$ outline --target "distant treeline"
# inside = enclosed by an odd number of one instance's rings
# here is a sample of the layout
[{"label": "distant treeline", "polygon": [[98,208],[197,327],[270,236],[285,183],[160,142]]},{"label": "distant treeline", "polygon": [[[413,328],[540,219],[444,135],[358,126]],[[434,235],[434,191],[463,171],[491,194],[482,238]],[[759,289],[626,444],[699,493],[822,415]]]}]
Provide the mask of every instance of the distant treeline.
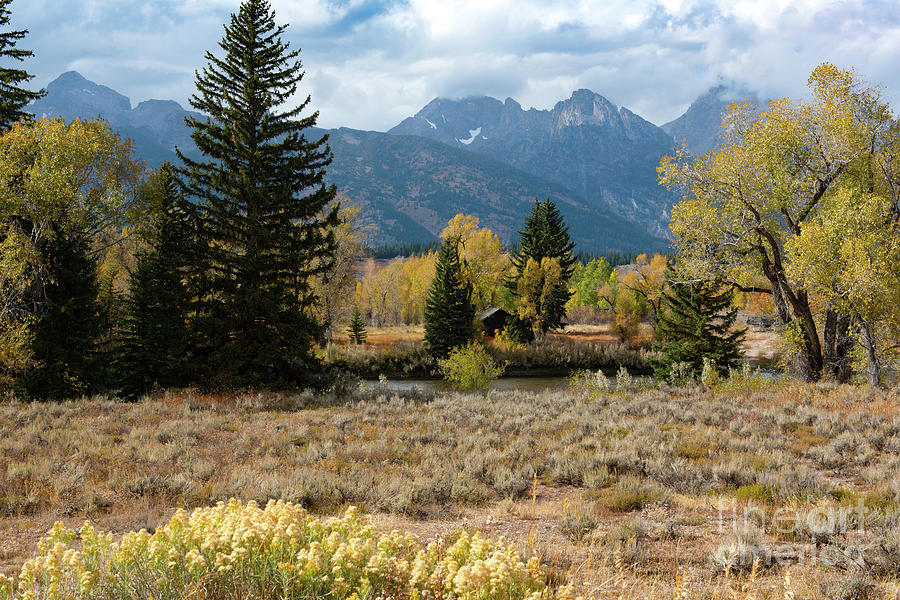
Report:
[{"label": "distant treeline", "polygon": [[373,258],[380,259],[386,259],[400,257],[420,256],[432,251],[437,251],[442,244],[442,240],[432,240],[434,241],[409,242],[371,247],[367,250]]},{"label": "distant treeline", "polygon": [[586,264],[597,259],[604,258],[609,265],[613,267],[633,263],[635,262],[639,252],[620,252],[612,251],[599,253],[595,252],[581,251],[576,251],[575,256],[577,261]]},{"label": "distant treeline", "polygon": [[[433,241],[409,242],[377,246],[369,248],[368,252],[374,259],[387,259],[401,257],[421,256],[433,251],[437,253],[441,244],[440,240]],[[577,262],[588,263],[594,259],[605,258],[608,264],[613,267],[636,262],[639,252],[619,252],[615,251],[601,252],[591,252],[582,250],[574,253]],[[517,249],[511,246],[505,249],[513,254]]]}]

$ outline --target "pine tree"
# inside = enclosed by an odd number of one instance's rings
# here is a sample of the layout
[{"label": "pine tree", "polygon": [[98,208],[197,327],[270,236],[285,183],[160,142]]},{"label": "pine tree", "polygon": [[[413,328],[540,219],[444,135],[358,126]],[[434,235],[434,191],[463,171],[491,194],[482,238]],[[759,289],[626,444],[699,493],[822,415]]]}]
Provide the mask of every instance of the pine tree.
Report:
[{"label": "pine tree", "polygon": [[[318,112],[300,118],[310,103],[309,96],[294,109],[280,109],[292,98],[303,76],[297,50],[291,51],[281,37],[287,26],[276,26],[273,12],[266,0],[245,0],[226,28],[220,46],[225,54],[222,58],[206,53],[208,64],[196,77],[197,89],[190,105],[208,115],[208,119],[187,118],[194,141],[207,160],[197,162],[179,153],[186,193],[197,200],[200,216],[204,271],[199,279],[198,314],[192,325],[201,342],[199,361],[208,366],[207,380],[231,386],[260,385],[270,387],[291,387],[303,380],[314,361],[310,350],[319,328],[309,311],[316,299],[309,284],[312,276],[329,268],[335,245],[332,230],[339,222],[335,188],[324,184],[325,168],[332,160],[326,136],[311,142],[303,134],[315,125]],[[332,202],[324,217],[317,216]]]},{"label": "pine tree", "polygon": [[96,342],[103,329],[103,321],[98,300],[97,262],[90,254],[90,247],[84,232],[76,230],[63,230],[53,225],[52,235],[41,241],[40,250],[46,271],[45,285],[43,291],[44,305],[34,326],[32,348],[35,366],[27,371],[16,384],[18,393],[27,399],[50,400],[65,400],[93,392],[102,375],[102,370],[98,360]]},{"label": "pine tree", "polygon": [[[550,299],[543,307],[543,314],[540,319],[545,331],[561,327],[566,313],[566,304],[572,296],[567,285],[575,270],[576,258],[573,252],[575,246],[568,233],[568,228],[554,203],[548,198],[541,202],[536,200],[531,212],[526,218],[523,230],[519,232],[518,249],[512,258],[516,271],[515,275],[506,281],[506,286],[513,298],[517,295],[520,280],[524,274],[529,258],[540,264],[544,258],[556,259],[561,269],[561,278]],[[515,339],[522,342],[534,340],[531,325],[512,315],[507,324],[507,332]]]},{"label": "pine tree", "polygon": [[745,330],[732,330],[738,311],[732,306],[734,290],[720,282],[673,282],[673,273],[670,269],[666,275],[668,290],[663,292],[662,310],[656,327],[654,348],[662,354],[662,358],[654,362],[655,376],[666,379],[675,363],[685,363],[689,371],[699,376],[702,370],[704,358],[708,358],[722,371],[733,365],[743,356],[740,346]]},{"label": "pine tree", "polygon": [[185,286],[193,241],[192,218],[193,207],[183,200],[175,171],[167,162],[155,174],[146,191],[148,202],[156,214],[156,221],[149,249],[139,254],[137,265],[130,282],[130,296],[125,304],[125,317],[115,367],[119,387],[123,396],[132,398],[142,395],[155,386],[163,388],[178,387],[185,383],[187,374],[187,340],[186,319],[190,299]]},{"label": "pine tree", "polygon": [[367,337],[367,333],[364,321],[360,312],[358,306],[354,306],[350,324],[348,330],[350,341],[356,344],[365,344]]},{"label": "pine tree", "polygon": [[[30,91],[20,87],[21,83],[31,80],[34,77],[22,69],[0,68],[0,131],[7,131],[16,121],[32,116],[23,110],[30,102],[44,96],[44,91]],[[18,31],[0,32],[0,57],[14,59],[21,62],[27,57],[33,56],[33,52],[15,48],[16,44],[27,34],[29,30],[16,30]],[[10,11],[7,7],[13,0],[0,0],[0,28],[10,24]]]},{"label": "pine tree", "polygon": [[471,303],[471,289],[463,283],[457,240],[452,239],[445,242],[439,252],[435,269],[435,273],[426,298],[424,317],[425,323],[425,343],[429,353],[438,358],[445,358],[452,349],[467,344],[474,337],[474,308]]}]

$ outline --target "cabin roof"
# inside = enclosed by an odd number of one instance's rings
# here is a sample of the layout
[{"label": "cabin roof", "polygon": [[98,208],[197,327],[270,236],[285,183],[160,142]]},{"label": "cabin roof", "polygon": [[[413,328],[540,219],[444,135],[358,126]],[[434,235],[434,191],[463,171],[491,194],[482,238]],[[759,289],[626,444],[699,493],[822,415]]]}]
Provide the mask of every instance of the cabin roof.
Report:
[{"label": "cabin roof", "polygon": [[502,308],[498,307],[492,307],[485,310],[480,316],[480,320],[484,320],[498,313],[509,314],[507,311]]}]

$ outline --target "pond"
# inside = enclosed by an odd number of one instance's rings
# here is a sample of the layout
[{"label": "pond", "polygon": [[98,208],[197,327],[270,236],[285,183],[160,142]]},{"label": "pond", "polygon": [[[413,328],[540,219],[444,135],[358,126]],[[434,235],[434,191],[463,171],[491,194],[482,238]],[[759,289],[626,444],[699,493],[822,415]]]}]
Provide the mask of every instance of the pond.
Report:
[{"label": "pond", "polygon": [[[506,377],[495,380],[490,389],[506,391],[530,391],[534,392],[551,391],[561,391],[568,388],[568,377]],[[428,392],[443,392],[452,390],[449,384],[442,380],[414,379],[388,379],[383,383],[377,380],[367,380],[366,383],[369,389],[377,389],[382,387],[394,391],[409,391],[417,389]]]}]

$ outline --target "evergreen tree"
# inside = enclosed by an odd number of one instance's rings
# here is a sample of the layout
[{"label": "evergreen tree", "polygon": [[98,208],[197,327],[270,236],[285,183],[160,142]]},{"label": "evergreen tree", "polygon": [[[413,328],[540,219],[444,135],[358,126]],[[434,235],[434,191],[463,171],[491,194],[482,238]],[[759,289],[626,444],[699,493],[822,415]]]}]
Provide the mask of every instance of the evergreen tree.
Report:
[{"label": "evergreen tree", "polygon": [[94,392],[96,383],[102,379],[102,370],[97,357],[96,341],[103,331],[103,321],[98,301],[97,262],[89,253],[90,248],[84,231],[65,231],[54,225],[52,235],[41,241],[40,250],[46,271],[45,284],[42,293],[44,303],[33,329],[32,349],[35,366],[27,371],[17,382],[18,393],[25,398],[43,400],[65,400]]},{"label": "evergreen tree", "polygon": [[356,344],[365,344],[367,337],[367,333],[364,321],[360,312],[358,306],[354,306],[348,333],[351,341]]},{"label": "evergreen tree", "polygon": [[673,282],[673,273],[670,269],[665,276],[669,290],[663,292],[662,310],[655,331],[654,349],[662,353],[662,358],[654,362],[655,376],[666,379],[675,363],[685,363],[693,374],[701,374],[704,358],[710,359],[723,371],[737,362],[742,355],[740,346],[745,330],[732,330],[738,311],[732,306],[734,289],[719,282]]},{"label": "evergreen tree", "polygon": [[[292,98],[303,76],[297,50],[291,51],[281,37],[287,26],[277,26],[269,3],[264,0],[245,0],[226,28],[220,45],[225,57],[206,54],[208,65],[196,76],[197,90],[190,104],[210,117],[206,119],[188,118],[194,141],[207,160],[197,162],[179,153],[186,193],[197,200],[204,251],[197,315],[192,324],[200,341],[198,361],[207,366],[207,381],[233,386],[258,385],[270,387],[296,386],[307,374],[314,360],[310,349],[319,329],[309,310],[316,299],[309,282],[314,275],[328,269],[335,250],[333,230],[339,222],[335,188],[324,184],[325,168],[332,160],[326,136],[311,142],[303,134],[315,125],[318,113],[300,117],[311,101],[308,96],[297,108],[280,110]],[[332,209],[319,216],[330,202]]]},{"label": "evergreen tree", "polygon": [[136,268],[130,279],[130,296],[125,304],[125,315],[115,368],[121,392],[125,397],[133,398],[145,393],[155,386],[166,388],[182,386],[185,382],[187,341],[186,318],[190,299],[185,287],[193,240],[192,221],[192,206],[186,203],[180,193],[179,184],[173,168],[166,162],[153,177],[146,192],[156,218],[149,249],[139,254]]},{"label": "evergreen tree", "polygon": [[[41,91],[33,92],[20,87],[19,85],[32,79],[33,75],[28,74],[26,70],[2,67],[0,71],[0,131],[6,131],[16,122],[24,118],[30,118],[30,114],[22,110],[27,104],[43,96],[45,92]],[[29,30],[0,31],[0,57],[14,59],[21,62],[27,57],[33,56],[33,52],[15,48],[16,44],[27,34]],[[0,28],[10,24],[10,11],[7,7],[13,0],[0,0]]]},{"label": "evergreen tree", "polygon": [[[513,298],[517,298],[519,281],[523,276],[529,259],[533,259],[539,265],[544,258],[556,259],[561,269],[561,277],[548,302],[544,304],[541,319],[544,332],[562,326],[566,311],[566,304],[572,296],[567,285],[575,270],[576,258],[573,252],[575,246],[568,233],[568,228],[554,203],[548,198],[541,202],[536,200],[531,212],[526,218],[523,230],[519,232],[518,248],[511,260],[516,269],[515,275],[506,281],[506,286]],[[507,324],[507,332],[515,339],[522,342],[532,341],[534,336],[530,325],[517,316],[511,316]]]},{"label": "evergreen tree", "polygon": [[451,239],[444,243],[439,252],[435,268],[435,273],[426,298],[424,315],[425,325],[425,343],[429,353],[438,358],[445,358],[452,349],[467,344],[474,337],[474,308],[471,302],[471,289],[463,282],[457,240]]}]

